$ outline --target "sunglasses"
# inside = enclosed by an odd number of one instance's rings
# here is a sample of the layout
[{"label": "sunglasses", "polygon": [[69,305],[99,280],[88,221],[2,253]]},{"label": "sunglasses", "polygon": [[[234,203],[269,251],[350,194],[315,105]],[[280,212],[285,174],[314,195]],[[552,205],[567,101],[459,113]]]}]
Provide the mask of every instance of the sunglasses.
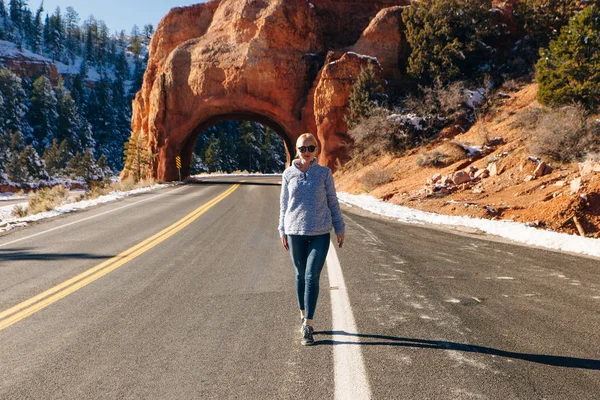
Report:
[{"label": "sunglasses", "polygon": [[308,151],[309,152],[313,152],[316,150],[316,146],[312,145],[308,146],[304,146],[298,147],[298,151],[299,149],[300,153],[304,153]]}]

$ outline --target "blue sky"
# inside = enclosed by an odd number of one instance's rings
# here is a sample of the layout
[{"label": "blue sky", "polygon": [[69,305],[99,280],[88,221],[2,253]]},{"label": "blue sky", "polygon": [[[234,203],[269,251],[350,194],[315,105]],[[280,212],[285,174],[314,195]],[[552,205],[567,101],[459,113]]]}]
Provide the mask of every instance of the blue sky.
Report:
[{"label": "blue sky", "polygon": [[[204,2],[204,0],[102,0],[98,1],[94,0],[44,0],[44,13],[52,14],[58,5],[63,13],[69,5],[78,12],[82,22],[92,14],[96,19],[105,21],[111,33],[117,31],[124,29],[128,34],[135,23],[141,28],[146,24],[151,23],[155,28],[166,13],[173,7],[182,6]],[[28,0],[29,8],[35,12],[41,3],[41,0]]]}]

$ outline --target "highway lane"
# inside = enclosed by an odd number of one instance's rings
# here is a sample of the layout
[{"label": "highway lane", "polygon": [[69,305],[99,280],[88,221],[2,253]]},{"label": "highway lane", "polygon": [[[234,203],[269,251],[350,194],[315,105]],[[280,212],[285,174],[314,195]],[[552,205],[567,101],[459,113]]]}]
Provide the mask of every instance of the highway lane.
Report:
[{"label": "highway lane", "polygon": [[[585,258],[489,240],[479,235],[457,234],[427,227],[412,226],[374,217],[363,212],[346,213],[348,228],[347,249],[339,254],[344,266],[369,379],[377,398],[446,399],[460,398],[511,399],[596,399],[600,390],[600,265],[598,259]],[[329,344],[329,332],[318,336]]]},{"label": "highway lane", "polygon": [[[333,332],[328,277],[323,275],[316,325],[317,347],[300,347],[290,256],[280,247],[276,229],[279,191],[278,177],[244,178],[241,186],[184,228],[113,271],[0,332],[0,398],[317,398],[334,398],[334,371],[340,371],[333,358],[333,348],[361,347],[372,398],[492,399],[597,398],[600,383],[599,318],[600,292],[598,260],[491,241],[478,235],[456,234],[427,227],[404,225],[344,207],[347,224],[347,245],[338,253],[358,330]],[[41,223],[0,237],[0,312],[117,255],[166,228],[233,186],[240,178],[219,178],[196,185],[181,186],[138,196]],[[346,336],[348,344],[339,343]]]},{"label": "highway lane", "polygon": [[[330,351],[318,354],[303,352],[298,343],[299,319],[294,305],[293,278],[288,256],[280,247],[272,213],[278,206],[278,186],[243,185],[189,226],[127,264],[61,300],[0,332],[0,398],[224,398],[253,396],[259,398],[288,397],[288,393],[301,397],[331,394],[332,369]],[[4,308],[112,256],[158,231],[232,185],[207,185],[168,189],[164,197],[107,215],[105,219],[86,221],[71,229],[2,247],[3,282],[2,303]],[[0,245],[35,233],[40,229],[87,216],[83,213],[33,227],[1,238]],[[311,360],[324,368],[304,374],[301,369]],[[97,213],[124,205],[119,202],[90,212]],[[328,307],[323,307],[321,322],[328,326]]]}]

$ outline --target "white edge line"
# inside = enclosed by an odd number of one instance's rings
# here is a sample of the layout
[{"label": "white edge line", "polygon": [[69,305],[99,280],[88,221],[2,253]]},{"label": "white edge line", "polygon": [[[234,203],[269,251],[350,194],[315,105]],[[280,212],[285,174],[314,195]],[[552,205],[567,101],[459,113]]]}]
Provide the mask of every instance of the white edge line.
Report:
[{"label": "white edge line", "polygon": [[[372,395],[366,372],[358,337],[333,334],[331,340],[342,343],[333,345],[334,376],[335,388],[334,399],[371,399]],[[329,284],[332,289],[330,293],[332,316],[332,331],[342,331],[352,334],[358,332],[346,288],[340,263],[335,248],[335,243],[331,242],[326,259]]]},{"label": "white edge line", "polygon": [[[151,197],[113,209],[88,217],[75,221],[53,228],[47,230],[8,242],[0,244],[0,247],[3,247],[12,244],[35,237],[57,230],[76,224],[92,219],[126,208],[130,207],[134,205],[158,198],[186,187],[187,186],[183,186],[159,195]],[[145,193],[151,193],[150,191]]]}]

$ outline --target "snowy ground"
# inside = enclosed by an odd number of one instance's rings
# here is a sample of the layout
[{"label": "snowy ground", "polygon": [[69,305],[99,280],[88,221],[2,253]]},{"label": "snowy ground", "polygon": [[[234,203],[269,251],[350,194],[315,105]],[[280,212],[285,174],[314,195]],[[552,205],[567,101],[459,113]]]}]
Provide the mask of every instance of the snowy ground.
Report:
[{"label": "snowy ground", "polygon": [[135,194],[142,193],[170,186],[167,184],[158,184],[152,186],[136,189],[129,191],[116,191],[94,199],[64,204],[51,211],[41,213],[21,218],[12,217],[12,212],[15,206],[20,205],[26,208],[27,202],[5,206],[0,206],[0,233],[21,226],[25,226],[30,222],[37,221],[49,218],[87,208],[100,204],[117,200]]},{"label": "snowy ground", "polygon": [[416,210],[382,201],[368,195],[353,195],[339,191],[338,196],[340,201],[352,207],[357,207],[384,216],[394,218],[401,222],[417,224],[427,223],[441,225],[461,226],[479,229],[484,232],[512,240],[518,242],[550,249],[566,251],[600,257],[600,239],[588,238],[529,227],[524,224],[510,221],[500,221],[457,216],[449,216]]}]

